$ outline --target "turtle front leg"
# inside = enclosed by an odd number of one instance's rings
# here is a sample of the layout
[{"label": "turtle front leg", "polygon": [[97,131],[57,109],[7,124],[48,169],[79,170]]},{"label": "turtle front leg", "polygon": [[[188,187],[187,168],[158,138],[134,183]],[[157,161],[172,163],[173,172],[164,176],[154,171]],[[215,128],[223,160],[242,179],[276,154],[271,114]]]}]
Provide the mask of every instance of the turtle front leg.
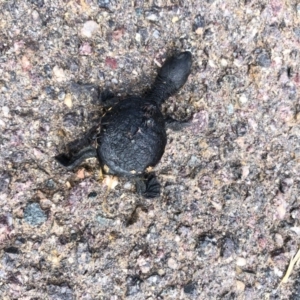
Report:
[{"label": "turtle front leg", "polygon": [[159,196],[160,194],[160,184],[157,179],[154,173],[143,174],[145,176],[136,178],[136,189],[137,193],[141,195],[146,198],[154,198]]}]

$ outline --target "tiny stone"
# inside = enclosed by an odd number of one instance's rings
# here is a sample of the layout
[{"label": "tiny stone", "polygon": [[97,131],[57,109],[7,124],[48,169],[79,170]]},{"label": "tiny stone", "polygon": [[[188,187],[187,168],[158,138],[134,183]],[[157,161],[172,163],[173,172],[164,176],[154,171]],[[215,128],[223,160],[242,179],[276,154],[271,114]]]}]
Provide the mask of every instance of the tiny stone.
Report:
[{"label": "tiny stone", "polygon": [[197,250],[198,254],[201,258],[214,257],[216,257],[219,253],[218,247],[217,245],[217,241],[215,237],[210,235],[203,235],[199,237],[199,241],[197,246]]},{"label": "tiny stone", "polygon": [[11,180],[11,178],[10,174],[5,171],[0,171],[0,193],[3,193],[7,191]]},{"label": "tiny stone", "polygon": [[270,67],[271,63],[271,61],[270,54],[268,52],[264,51],[262,51],[257,57],[256,62],[258,66],[259,64],[259,66],[267,68]]},{"label": "tiny stone", "polygon": [[109,9],[111,5],[111,0],[98,0],[98,5],[100,8],[104,8]]},{"label": "tiny stone", "polygon": [[72,98],[70,93],[68,93],[65,98],[64,100],[64,104],[69,108],[72,108],[73,104],[72,102]]},{"label": "tiny stone", "polygon": [[92,21],[89,21],[85,22],[81,30],[81,35],[86,37],[91,38],[94,32],[96,32],[98,28],[98,24],[94,21],[90,20]]},{"label": "tiny stone", "polygon": [[158,284],[160,280],[160,276],[156,275],[153,275],[147,278],[147,283],[149,283],[151,285],[156,285]]},{"label": "tiny stone", "polygon": [[43,7],[44,3],[44,0],[30,0],[29,2],[35,5],[40,8]]},{"label": "tiny stone", "polygon": [[297,15],[300,16],[300,4],[297,4],[296,7]]},{"label": "tiny stone", "polygon": [[189,294],[193,294],[195,292],[196,288],[195,284],[193,283],[189,283],[185,285],[184,288],[184,293]]},{"label": "tiny stone", "polygon": [[227,107],[227,112],[230,116],[231,115],[234,113],[234,108],[232,104],[229,104]]},{"label": "tiny stone", "polygon": [[9,109],[7,106],[3,106],[2,109],[3,114],[6,118],[7,116],[8,118],[10,110]]},{"label": "tiny stone", "polygon": [[174,23],[178,22],[179,18],[176,16],[172,18],[172,23]]},{"label": "tiny stone", "polygon": [[160,36],[160,32],[158,30],[154,30],[152,35],[153,35],[154,38],[158,39]]},{"label": "tiny stone", "polygon": [[45,186],[47,189],[54,190],[56,188],[56,184],[54,180],[50,178],[51,179],[49,179],[45,182]]},{"label": "tiny stone", "polygon": [[50,65],[46,64],[43,69],[47,77],[50,78],[52,77],[52,69]]},{"label": "tiny stone", "polygon": [[141,8],[136,8],[135,10],[137,17],[141,17],[142,13],[143,13],[143,9]]},{"label": "tiny stone", "polygon": [[111,226],[113,225],[113,220],[108,218],[102,217],[101,215],[97,215],[99,216],[96,216],[96,219],[99,224],[100,225],[104,227]]},{"label": "tiny stone", "polygon": [[175,259],[171,258],[169,258],[168,261],[168,267],[172,269],[177,269],[178,267],[178,265]]},{"label": "tiny stone", "polygon": [[53,71],[54,76],[55,76],[57,81],[60,82],[65,81],[65,78],[66,80],[65,74],[63,69],[58,67],[59,66],[54,66]]},{"label": "tiny stone", "polygon": [[284,240],[281,234],[277,233],[276,232],[274,239],[277,247],[282,247],[284,243]]},{"label": "tiny stone", "polygon": [[243,105],[247,103],[248,101],[248,99],[245,94],[243,94],[239,97],[239,101],[240,105]]},{"label": "tiny stone", "polygon": [[235,124],[234,130],[237,136],[239,137],[243,136],[247,133],[248,129],[248,127],[246,123],[244,122],[237,122],[236,126]]},{"label": "tiny stone", "polygon": [[113,78],[112,81],[113,84],[118,84],[118,80],[115,78]]},{"label": "tiny stone", "polygon": [[293,184],[293,179],[289,178],[286,178],[280,181],[280,186],[279,188],[282,193],[287,193],[290,188]]},{"label": "tiny stone", "polygon": [[226,67],[228,64],[227,60],[223,58],[220,60],[220,62],[222,67]]},{"label": "tiny stone", "polygon": [[244,291],[245,289],[245,285],[242,281],[238,281],[237,279],[236,283],[236,287],[237,291]]},{"label": "tiny stone", "polygon": [[162,276],[165,274],[165,270],[163,269],[159,269],[158,272],[159,275]]},{"label": "tiny stone", "polygon": [[127,289],[126,296],[132,296],[136,294],[140,291],[140,287],[141,281],[139,277],[137,276],[131,276],[133,277],[128,277],[126,281],[127,285]]},{"label": "tiny stone", "polygon": [[141,41],[141,34],[140,33],[136,33],[135,39],[139,44]]},{"label": "tiny stone", "polygon": [[58,94],[58,99],[61,101],[65,99],[65,94],[66,96],[65,92],[62,92]]},{"label": "tiny stone", "polygon": [[297,38],[300,38],[300,27],[297,27],[293,29],[293,31]]},{"label": "tiny stone", "polygon": [[242,257],[238,257],[236,261],[236,265],[242,267],[246,265],[247,263],[246,259]]},{"label": "tiny stone", "polygon": [[40,225],[45,222],[47,218],[46,215],[38,203],[31,203],[27,205],[24,210],[24,221],[29,224],[33,226],[37,226]]},{"label": "tiny stone", "polygon": [[45,89],[46,94],[52,97],[54,96],[55,92],[54,88],[51,86],[46,86]]},{"label": "tiny stone", "polygon": [[97,195],[98,194],[94,191],[93,191],[88,194],[88,198],[95,198]]},{"label": "tiny stone", "polygon": [[236,251],[236,245],[233,239],[229,237],[225,237],[222,242],[221,251],[221,256],[225,258],[228,258],[234,255]]},{"label": "tiny stone", "polygon": [[147,11],[146,13],[145,11],[145,16],[147,20],[152,21],[154,22],[158,20],[158,16],[155,12],[151,11]]}]

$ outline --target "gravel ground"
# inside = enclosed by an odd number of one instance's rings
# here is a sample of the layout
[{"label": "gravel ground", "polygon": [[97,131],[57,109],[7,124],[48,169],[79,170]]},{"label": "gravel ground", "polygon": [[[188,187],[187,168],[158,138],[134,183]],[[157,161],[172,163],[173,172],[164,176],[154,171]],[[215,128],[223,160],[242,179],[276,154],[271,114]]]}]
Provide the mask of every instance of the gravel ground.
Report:
[{"label": "gravel ground", "polygon": [[[299,246],[300,218],[299,192],[300,186],[300,104],[298,98],[300,79],[299,61],[300,23],[300,5],[294,0],[246,1],[230,0],[226,1],[140,0],[127,1],[103,0],[52,1],[48,0],[0,0],[0,150],[0,294],[2,299],[204,299],[300,299],[299,267],[295,268],[287,284],[279,284]],[[119,178],[117,187],[108,192],[109,179],[100,181],[97,161],[92,158],[74,171],[66,171],[53,160],[54,156],[77,145],[74,141],[98,124],[102,109],[98,101],[101,91],[110,90],[120,97],[130,94],[142,94],[149,89],[159,67],[171,53],[190,49],[194,57],[193,69],[188,81],[178,94],[168,99],[162,112],[180,120],[192,119],[190,125],[180,132],[168,130],[168,144],[161,162],[155,169],[162,186],[161,196],[153,200],[142,199],[134,191],[134,184],[126,178]]]}]

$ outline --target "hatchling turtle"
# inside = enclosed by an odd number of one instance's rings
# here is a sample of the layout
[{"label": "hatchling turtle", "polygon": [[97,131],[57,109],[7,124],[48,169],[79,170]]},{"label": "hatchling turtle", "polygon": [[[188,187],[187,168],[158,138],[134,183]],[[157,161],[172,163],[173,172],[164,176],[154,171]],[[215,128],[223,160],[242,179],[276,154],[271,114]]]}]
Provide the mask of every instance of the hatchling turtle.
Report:
[{"label": "hatchling turtle", "polygon": [[167,59],[159,71],[154,83],[149,93],[143,97],[135,96],[131,96],[113,105],[104,115],[101,119],[101,125],[96,137],[97,141],[97,147],[90,146],[72,155],[61,154],[55,157],[58,162],[65,167],[70,170],[76,167],[87,158],[93,157],[97,157],[104,172],[111,175],[133,177],[136,179],[136,186],[137,192],[147,198],[152,198],[157,197],[160,193],[160,185],[151,169],[158,164],[164,152],[167,141],[166,130],[166,120],[161,111],[161,104],[170,96],[178,91],[185,83],[190,73],[192,62],[192,56],[190,52],[186,51],[178,54]]}]

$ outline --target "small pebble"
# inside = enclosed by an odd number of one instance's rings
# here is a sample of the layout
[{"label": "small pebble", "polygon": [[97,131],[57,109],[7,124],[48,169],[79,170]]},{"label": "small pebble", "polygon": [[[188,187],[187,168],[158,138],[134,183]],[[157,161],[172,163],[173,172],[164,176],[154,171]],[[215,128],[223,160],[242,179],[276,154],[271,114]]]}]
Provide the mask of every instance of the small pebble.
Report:
[{"label": "small pebble", "polygon": [[158,39],[160,36],[160,32],[158,30],[154,30],[152,35],[153,35],[154,38]]},{"label": "small pebble", "polygon": [[231,115],[234,113],[234,108],[232,104],[229,104],[227,107],[227,112],[230,116]]},{"label": "small pebble", "polygon": [[69,93],[65,96],[64,103],[68,108],[72,108],[73,104],[72,101],[72,97],[70,93]]},{"label": "small pebble", "polygon": [[154,21],[152,22],[158,21],[159,17],[157,16],[159,15],[152,11],[148,11],[146,12],[145,13],[145,18],[150,21]]},{"label": "small pebble", "polygon": [[193,294],[196,290],[196,285],[193,283],[189,283],[185,285],[184,288],[184,293],[189,294]]},{"label": "small pebble", "polygon": [[178,265],[175,259],[173,258],[169,258],[167,263],[169,268],[174,269],[174,270],[178,268]]},{"label": "small pebble", "polygon": [[237,279],[236,283],[236,287],[237,291],[244,291],[245,289],[245,285],[242,281],[238,281]]},{"label": "small pebble", "polygon": [[65,92],[60,92],[58,95],[58,99],[61,101],[65,99],[65,94],[66,96]]},{"label": "small pebble", "polygon": [[236,251],[237,246],[234,240],[230,237],[225,237],[222,242],[221,249],[221,256],[225,258],[228,258],[234,255]]},{"label": "small pebble", "polygon": [[223,58],[220,60],[220,62],[222,67],[226,67],[228,64],[227,60]]},{"label": "small pebble", "polygon": [[113,225],[113,220],[108,218],[102,217],[101,215],[97,215],[99,216],[96,216],[96,220],[99,224],[100,225],[104,227],[105,227],[111,226],[110,227]]},{"label": "small pebble", "polygon": [[236,261],[236,265],[242,267],[246,265],[247,263],[246,259],[242,257],[238,257]]},{"label": "small pebble", "polygon": [[281,234],[277,233],[276,232],[274,239],[277,247],[282,247],[284,244],[284,240]]},{"label": "small pebble", "polygon": [[175,15],[172,19],[172,23],[174,23],[178,22],[179,18],[176,16]]},{"label": "small pebble", "polygon": [[92,54],[92,48],[90,44],[86,42],[84,43],[80,46],[79,51],[80,55],[87,56]]},{"label": "small pebble", "polygon": [[258,55],[256,61],[257,65],[258,65],[262,67],[266,68],[270,67],[271,63],[271,58],[269,53],[265,51],[263,51],[259,54]]},{"label": "small pebble", "polygon": [[137,17],[141,17],[143,13],[143,9],[141,8],[137,8],[136,7],[135,12],[137,16]]},{"label": "small pebble", "polygon": [[239,101],[240,105],[243,105],[247,103],[248,101],[248,99],[245,94],[241,94],[240,98],[239,96]]},{"label": "small pebble", "polygon": [[41,208],[41,206],[37,203],[31,203],[27,205],[24,210],[24,221],[29,224],[33,226],[37,226],[42,224],[43,223],[47,220],[47,217],[45,213]]},{"label": "small pebble", "polygon": [[58,67],[57,64],[55,67],[54,65],[53,72],[54,76],[55,76],[57,81],[60,82],[62,82],[66,80],[65,74],[63,69]]},{"label": "small pebble", "polygon": [[286,178],[280,181],[280,186],[279,188],[282,193],[287,193],[290,188],[293,184],[293,179],[291,178]]},{"label": "small pebble", "polygon": [[3,106],[2,109],[3,114],[6,118],[7,116],[8,118],[10,110],[9,109],[7,106]]},{"label": "small pebble", "polygon": [[88,21],[84,23],[82,28],[81,31],[81,35],[85,37],[91,38],[92,36],[97,30],[99,26],[98,25],[95,21],[89,20],[91,21]]}]

